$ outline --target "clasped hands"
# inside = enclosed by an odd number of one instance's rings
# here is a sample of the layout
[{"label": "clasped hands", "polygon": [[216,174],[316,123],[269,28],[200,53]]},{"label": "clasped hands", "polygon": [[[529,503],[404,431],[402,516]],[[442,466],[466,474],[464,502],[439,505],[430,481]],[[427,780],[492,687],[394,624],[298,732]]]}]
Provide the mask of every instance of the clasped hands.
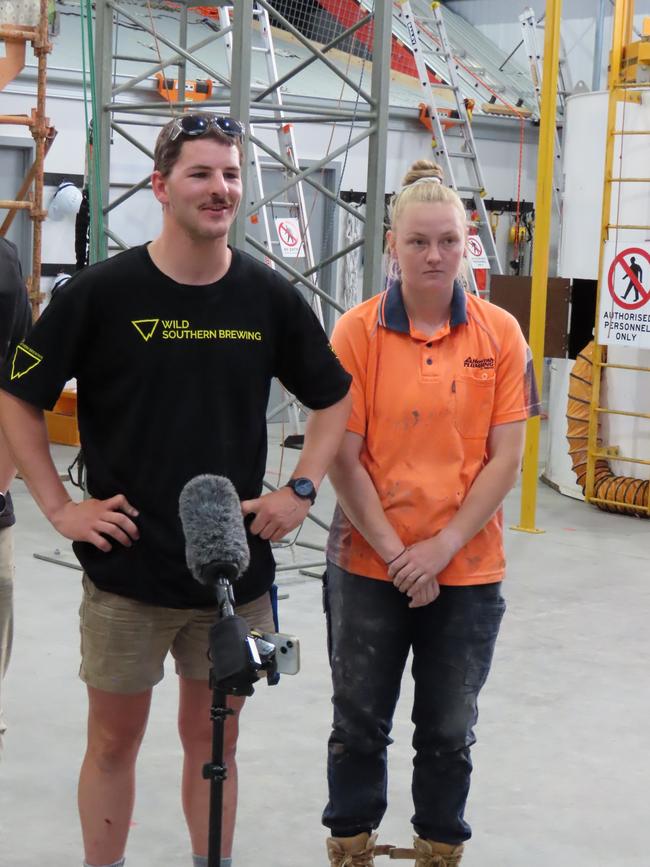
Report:
[{"label": "clasped hands", "polygon": [[388,564],[388,573],[396,588],[410,598],[409,608],[413,608],[426,606],[435,600],[440,592],[437,576],[448,564],[456,553],[454,546],[443,531],[435,536],[407,547],[394,559]]}]

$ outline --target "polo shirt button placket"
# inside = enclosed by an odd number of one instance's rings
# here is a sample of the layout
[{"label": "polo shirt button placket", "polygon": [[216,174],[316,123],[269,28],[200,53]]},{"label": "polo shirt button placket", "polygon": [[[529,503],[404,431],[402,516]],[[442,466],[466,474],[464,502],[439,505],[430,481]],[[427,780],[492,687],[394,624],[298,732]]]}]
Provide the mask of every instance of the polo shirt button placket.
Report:
[{"label": "polo shirt button placket", "polygon": [[433,372],[431,368],[433,367],[433,359],[431,354],[427,354],[426,350],[430,350],[433,346],[433,341],[428,341],[422,346],[423,358],[423,374],[428,377],[432,376]]}]

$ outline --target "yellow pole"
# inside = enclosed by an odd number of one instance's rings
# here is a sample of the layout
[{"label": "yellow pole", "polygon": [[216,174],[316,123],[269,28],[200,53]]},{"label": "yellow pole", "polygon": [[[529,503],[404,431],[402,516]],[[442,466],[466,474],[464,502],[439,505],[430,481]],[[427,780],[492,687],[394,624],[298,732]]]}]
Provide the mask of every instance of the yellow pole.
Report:
[{"label": "yellow pole", "polygon": [[[542,392],[549,249],[553,186],[554,143],[556,126],[557,87],[559,70],[560,25],[562,4],[561,0],[547,0],[546,7],[543,69],[537,170],[535,234],[532,267],[532,287],[529,340],[539,392]],[[524,454],[520,523],[514,529],[533,533],[542,531],[535,528],[536,502],[537,496],[540,419],[536,417],[528,421]]]}]

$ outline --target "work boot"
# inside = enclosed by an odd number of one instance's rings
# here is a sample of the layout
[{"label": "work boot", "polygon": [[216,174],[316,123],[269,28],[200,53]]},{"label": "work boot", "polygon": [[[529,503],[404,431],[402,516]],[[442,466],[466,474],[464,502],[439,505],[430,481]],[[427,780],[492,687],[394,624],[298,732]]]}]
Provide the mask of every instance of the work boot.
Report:
[{"label": "work boot", "polygon": [[414,867],[457,867],[460,863],[464,849],[463,844],[455,845],[451,845],[437,842],[417,837],[414,840],[415,860],[416,858]]},{"label": "work boot", "polygon": [[388,845],[380,846],[375,845],[377,834],[362,833],[353,837],[343,838],[331,837],[326,842],[328,855],[330,860],[330,867],[375,867],[374,855],[387,855],[393,847]]}]

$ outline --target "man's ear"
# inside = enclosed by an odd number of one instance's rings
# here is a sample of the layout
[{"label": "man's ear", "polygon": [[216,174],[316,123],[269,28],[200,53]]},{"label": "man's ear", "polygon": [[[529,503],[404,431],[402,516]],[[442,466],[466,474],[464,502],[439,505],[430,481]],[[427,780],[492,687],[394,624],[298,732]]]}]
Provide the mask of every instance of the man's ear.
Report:
[{"label": "man's ear", "polygon": [[151,184],[154,195],[159,202],[164,205],[168,203],[167,185],[165,177],[156,169],[151,176]]}]

